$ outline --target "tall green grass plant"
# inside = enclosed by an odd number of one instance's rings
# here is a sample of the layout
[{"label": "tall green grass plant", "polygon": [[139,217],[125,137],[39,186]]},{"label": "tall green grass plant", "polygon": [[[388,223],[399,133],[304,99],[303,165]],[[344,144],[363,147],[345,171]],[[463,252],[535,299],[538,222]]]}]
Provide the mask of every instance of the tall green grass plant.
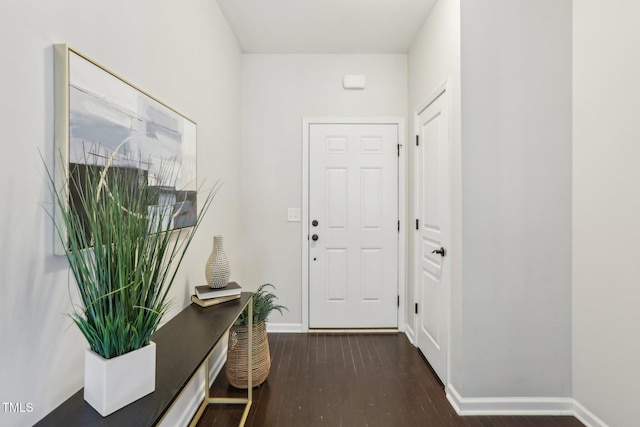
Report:
[{"label": "tall green grass plant", "polygon": [[[66,257],[76,282],[82,304],[69,314],[86,338],[92,350],[106,359],[112,358],[146,346],[170,307],[168,293],[175,280],[178,268],[182,262],[197,230],[216,193],[220,187],[219,182],[202,198],[197,199],[201,206],[194,226],[171,231],[163,229],[175,211],[161,206],[153,210],[148,206],[171,186],[155,187],[150,185],[137,168],[86,167],[84,173],[71,173],[66,184],[77,200],[75,204],[68,203],[67,188],[57,188],[52,174],[49,175],[54,201],[59,209],[61,224],[56,224],[58,237],[66,248]],[[165,168],[163,182],[175,182],[175,171]]]}]

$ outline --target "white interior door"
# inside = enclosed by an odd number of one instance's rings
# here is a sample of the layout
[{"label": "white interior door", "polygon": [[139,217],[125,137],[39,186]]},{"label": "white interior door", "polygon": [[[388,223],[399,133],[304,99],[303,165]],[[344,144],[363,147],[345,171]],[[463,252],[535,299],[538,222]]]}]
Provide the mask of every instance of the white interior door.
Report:
[{"label": "white interior door", "polygon": [[416,245],[415,249],[417,270],[415,275],[416,299],[418,303],[417,328],[417,336],[418,346],[443,383],[446,384],[449,316],[450,268],[447,250],[450,239],[450,151],[449,124],[446,104],[448,99],[444,92],[418,112],[416,120],[417,143],[416,152]]},{"label": "white interior door", "polygon": [[309,140],[309,327],[315,328],[397,328],[398,257],[398,126],[394,124],[310,124]]}]

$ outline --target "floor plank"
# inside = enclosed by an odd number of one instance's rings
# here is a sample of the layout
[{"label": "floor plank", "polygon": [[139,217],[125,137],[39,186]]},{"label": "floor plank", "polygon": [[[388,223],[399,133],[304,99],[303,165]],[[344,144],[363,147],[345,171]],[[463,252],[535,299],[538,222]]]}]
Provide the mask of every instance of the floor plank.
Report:
[{"label": "floor plank", "polygon": [[[404,334],[312,334],[268,334],[272,363],[269,379],[253,392],[254,401],[246,423],[247,427],[289,427],[314,426],[347,427],[355,426],[378,427],[413,426],[458,427],[583,427],[582,423],[570,416],[458,416],[446,399],[443,387],[415,347],[411,345]],[[230,405],[208,407],[197,427],[231,426],[237,425],[242,415],[242,408]],[[211,387],[212,396],[246,396],[246,392],[235,389],[227,382],[224,368]]]}]

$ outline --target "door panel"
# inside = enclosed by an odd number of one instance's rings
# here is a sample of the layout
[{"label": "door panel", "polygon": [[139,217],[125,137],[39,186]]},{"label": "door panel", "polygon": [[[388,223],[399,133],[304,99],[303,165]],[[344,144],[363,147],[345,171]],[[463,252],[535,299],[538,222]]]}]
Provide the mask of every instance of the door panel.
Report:
[{"label": "door panel", "polygon": [[449,181],[449,126],[446,107],[447,97],[442,94],[417,115],[417,130],[420,144],[416,147],[416,164],[417,218],[419,222],[416,239],[417,293],[416,298],[419,304],[417,338],[419,347],[441,380],[446,384],[447,357],[448,345],[447,341],[450,264],[447,257],[434,252],[442,248],[447,249],[449,245],[450,192]]},{"label": "door panel", "polygon": [[382,182],[383,173],[381,168],[364,168],[361,171],[360,183],[361,181],[361,196],[362,200],[361,207],[361,225],[363,229],[374,230],[381,230],[382,226],[383,213],[382,196],[383,193]]},{"label": "door panel", "polygon": [[361,302],[372,302],[381,303],[383,298],[383,270],[382,266],[384,262],[382,248],[363,248],[361,251]]},{"label": "door panel", "polygon": [[326,269],[327,287],[328,293],[326,299],[333,302],[347,302],[348,268],[348,257],[347,248],[331,248],[326,250]]},{"label": "door panel", "polygon": [[397,231],[398,209],[398,162],[397,158],[398,126],[385,124],[311,124],[310,128],[309,151],[309,222],[317,220],[318,226],[309,226],[310,233],[317,236],[317,240],[309,239],[309,326],[313,328],[355,328],[397,327],[397,315],[398,235]]},{"label": "door panel", "polygon": [[328,168],[326,171],[326,213],[325,215],[328,220],[328,229],[333,230],[346,230],[348,222],[348,170],[345,168]]}]

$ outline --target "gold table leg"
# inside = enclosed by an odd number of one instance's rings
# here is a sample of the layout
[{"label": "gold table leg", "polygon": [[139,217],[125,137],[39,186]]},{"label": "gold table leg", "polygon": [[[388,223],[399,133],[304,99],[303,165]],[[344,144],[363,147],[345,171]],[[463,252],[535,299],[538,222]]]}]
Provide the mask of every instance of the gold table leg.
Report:
[{"label": "gold table leg", "polygon": [[209,378],[210,368],[210,358],[213,352],[206,357],[205,364],[205,395],[203,401],[197,411],[189,425],[191,427],[195,427],[207,407],[212,404],[244,404],[245,408],[239,426],[242,427],[244,426],[249,413],[252,402],[252,387],[253,367],[252,358],[253,336],[252,328],[253,312],[253,296],[248,302],[248,317],[249,321],[248,332],[248,387],[247,398],[236,398],[214,397],[210,397],[210,382]]}]

